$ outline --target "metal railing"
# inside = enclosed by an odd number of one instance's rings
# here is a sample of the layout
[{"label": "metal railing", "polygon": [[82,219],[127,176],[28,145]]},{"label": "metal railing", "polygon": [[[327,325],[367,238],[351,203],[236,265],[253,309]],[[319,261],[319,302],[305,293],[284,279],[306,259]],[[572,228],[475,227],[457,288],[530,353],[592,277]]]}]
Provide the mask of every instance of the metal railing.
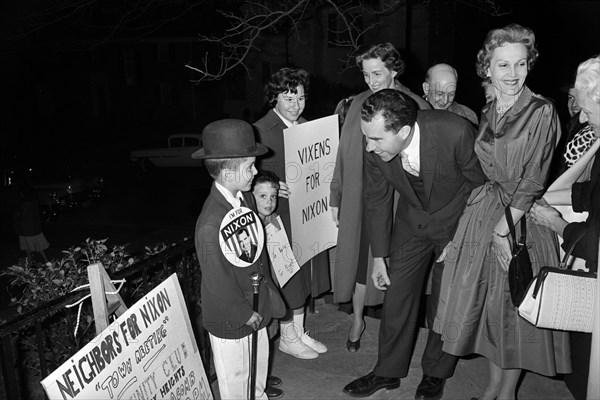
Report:
[{"label": "metal railing", "polygon": [[[38,383],[51,372],[48,368],[57,368],[48,364],[46,357],[52,345],[45,336],[45,326],[57,318],[65,320],[70,333],[68,338],[70,354],[74,354],[87,343],[73,334],[76,322],[76,310],[65,308],[66,305],[72,304],[86,295],[86,292],[72,292],[66,295],[45,303],[29,311],[10,318],[0,325],[0,367],[2,371],[2,387],[0,391],[0,399],[14,400],[26,398],[27,386]],[[200,324],[200,269],[196,259],[193,240],[187,240],[164,250],[158,254],[145,259],[113,274],[110,279],[126,279],[127,282],[121,292],[124,301],[129,305],[147,293],[164,278],[177,272],[203,362],[210,380],[214,380],[214,374],[210,374],[210,344],[207,333]],[[26,374],[27,367],[22,363],[19,335],[34,335],[40,375],[38,382],[28,382]],[[136,288],[132,287],[131,282],[136,282]]]}]

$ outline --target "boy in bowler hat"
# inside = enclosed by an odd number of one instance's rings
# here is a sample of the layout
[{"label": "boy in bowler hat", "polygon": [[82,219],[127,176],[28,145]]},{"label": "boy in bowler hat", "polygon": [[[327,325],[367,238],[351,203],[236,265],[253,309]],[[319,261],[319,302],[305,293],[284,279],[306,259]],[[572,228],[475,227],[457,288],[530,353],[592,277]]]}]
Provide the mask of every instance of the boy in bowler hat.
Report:
[{"label": "boy in bowler hat", "polygon": [[[268,148],[255,142],[253,130],[247,122],[233,119],[223,119],[208,124],[203,131],[203,147],[191,156],[196,159],[203,159],[208,172],[214,180],[210,193],[204,204],[195,228],[195,245],[202,274],[201,291],[202,323],[209,333],[221,399],[239,399],[250,398],[251,350],[251,338],[253,331],[257,330],[256,377],[255,399],[260,400],[281,397],[284,392],[271,386],[266,393],[269,352],[269,339],[265,328],[271,319],[283,316],[285,307],[270,277],[267,255],[263,247],[260,255],[248,267],[238,267],[227,259],[219,242],[222,219],[233,209],[242,206],[255,209],[250,190],[253,178],[257,172],[255,166],[256,157],[266,154]],[[260,285],[257,311],[253,311],[253,289],[249,276],[256,271],[264,275]]]}]

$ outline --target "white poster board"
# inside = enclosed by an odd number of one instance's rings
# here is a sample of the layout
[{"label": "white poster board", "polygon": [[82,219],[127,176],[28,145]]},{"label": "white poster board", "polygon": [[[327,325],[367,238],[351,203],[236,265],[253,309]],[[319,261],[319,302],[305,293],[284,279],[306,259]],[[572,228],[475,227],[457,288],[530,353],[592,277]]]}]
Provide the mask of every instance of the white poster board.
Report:
[{"label": "white poster board", "polygon": [[291,217],[291,230],[293,241],[292,245],[298,264],[302,265],[319,253],[336,245],[337,235],[337,227],[333,221],[329,204],[330,186],[334,171],[339,141],[339,124],[337,114],[293,126],[284,130],[285,155],[286,163],[286,182],[289,186],[291,193],[289,201]]},{"label": "white poster board", "polygon": [[278,282],[280,287],[284,286],[294,274],[300,270],[300,266],[297,261],[294,255],[284,226],[281,217],[277,216],[277,222],[280,227],[276,227],[273,223],[269,223],[265,228],[268,253],[273,269],[274,274]]},{"label": "white poster board", "polygon": [[41,382],[49,399],[118,399],[213,399],[194,336],[177,276],[173,274],[130,308],[99,335]]}]

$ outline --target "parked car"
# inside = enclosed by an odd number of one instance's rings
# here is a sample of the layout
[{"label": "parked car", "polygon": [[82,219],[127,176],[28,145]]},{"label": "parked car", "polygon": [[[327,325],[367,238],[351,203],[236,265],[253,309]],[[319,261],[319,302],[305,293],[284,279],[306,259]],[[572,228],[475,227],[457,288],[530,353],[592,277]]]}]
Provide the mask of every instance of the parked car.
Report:
[{"label": "parked car", "polygon": [[143,171],[149,171],[156,167],[189,167],[202,166],[202,161],[191,158],[192,153],[202,147],[201,134],[186,133],[188,134],[175,134],[168,137],[168,147],[135,150],[130,152],[130,159],[134,162],[139,163]]}]

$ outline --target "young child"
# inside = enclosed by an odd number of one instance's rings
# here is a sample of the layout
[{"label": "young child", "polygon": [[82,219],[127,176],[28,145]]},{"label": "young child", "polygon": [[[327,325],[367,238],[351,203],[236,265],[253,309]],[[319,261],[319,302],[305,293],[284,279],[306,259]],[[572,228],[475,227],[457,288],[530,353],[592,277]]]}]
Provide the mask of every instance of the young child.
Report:
[{"label": "young child", "polygon": [[[220,245],[221,222],[232,209],[242,206],[252,208],[252,196],[248,193],[254,176],[257,172],[254,165],[256,157],[266,153],[269,149],[255,142],[252,127],[243,120],[226,119],[213,122],[206,126],[203,132],[203,148],[193,153],[192,158],[203,159],[208,172],[214,180],[211,191],[204,204],[195,228],[195,244],[202,275],[201,291],[202,321],[209,334],[221,399],[240,399],[249,398],[250,383],[251,337],[254,330],[258,330],[255,399],[268,400],[265,392],[269,352],[269,342],[265,327],[271,318],[284,316],[285,307],[270,277],[267,255],[264,250],[253,258],[254,262],[243,268],[232,264],[225,255],[226,248]],[[256,271],[263,274],[259,292],[258,312],[253,311],[253,290],[249,276]]]},{"label": "young child", "polygon": [[[325,352],[328,349],[323,344],[310,337],[304,330],[303,324],[300,324],[289,318],[279,321],[280,328],[280,336],[279,349],[296,357],[308,359],[318,357],[319,353]],[[252,192],[257,205],[257,211],[264,226],[271,224],[278,230],[282,229],[278,220],[278,215],[274,212],[277,206],[277,201],[280,178],[274,173],[267,170],[263,170],[255,176]],[[276,320],[269,327],[269,333],[272,338],[277,332],[278,328]],[[281,290],[282,296],[288,302],[286,287],[285,285]],[[274,280],[276,280],[274,271],[272,269],[271,273]],[[294,311],[288,310],[288,317]],[[272,251],[272,247],[268,246],[268,251]]]},{"label": "young child", "polygon": [[262,222],[265,227],[270,223],[278,225],[277,220],[277,214],[274,212],[277,206],[277,200],[280,180],[275,173],[267,170],[263,170],[258,173],[254,179],[253,190],[252,192],[257,206],[257,211]]}]

